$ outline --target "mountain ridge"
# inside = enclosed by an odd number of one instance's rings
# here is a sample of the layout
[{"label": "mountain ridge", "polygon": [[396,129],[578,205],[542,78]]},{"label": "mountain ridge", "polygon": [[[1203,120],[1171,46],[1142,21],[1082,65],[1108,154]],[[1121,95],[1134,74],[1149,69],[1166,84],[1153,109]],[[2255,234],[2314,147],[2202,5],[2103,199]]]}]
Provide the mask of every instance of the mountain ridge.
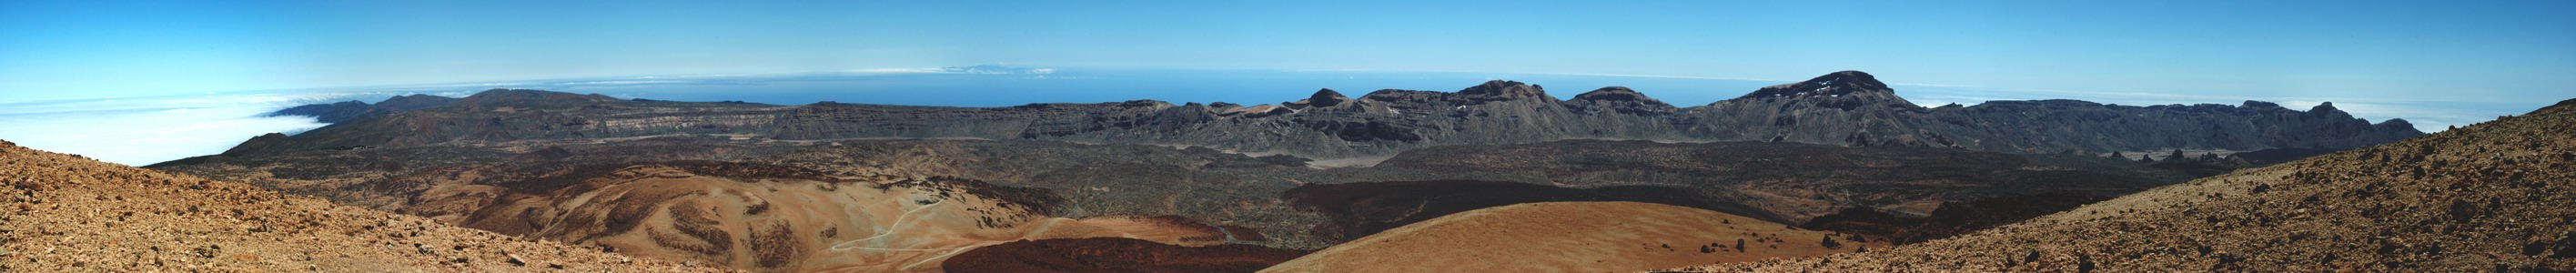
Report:
[{"label": "mountain ridge", "polygon": [[1865,72],[1841,71],[1800,82],[1765,87],[1738,98],[1689,107],[1674,107],[1623,87],[1603,87],[1562,101],[1548,95],[1542,86],[1513,81],[1492,80],[1454,92],[1384,89],[1353,98],[1326,88],[1302,100],[1245,107],[1229,103],[1179,104],[1152,100],[1094,103],[1046,103],[990,108],[856,104],[828,102],[792,106],[628,100],[536,90],[494,89],[441,106],[356,118],[287,138],[291,142],[264,151],[418,144],[457,141],[496,141],[689,134],[747,134],[769,139],[916,138],[956,137],[1199,146],[1242,152],[1287,154],[1313,158],[1371,157],[1436,145],[1526,143],[1570,139],[1646,139],[1672,141],[1781,141],[1856,146],[1923,146],[2020,153],[2097,153],[2176,149],[2353,148],[2422,134],[2400,118],[2374,124],[2324,104],[2303,112],[2269,103],[2123,106],[2068,100],[1992,101],[1972,106],[1926,108],[1912,104]]}]

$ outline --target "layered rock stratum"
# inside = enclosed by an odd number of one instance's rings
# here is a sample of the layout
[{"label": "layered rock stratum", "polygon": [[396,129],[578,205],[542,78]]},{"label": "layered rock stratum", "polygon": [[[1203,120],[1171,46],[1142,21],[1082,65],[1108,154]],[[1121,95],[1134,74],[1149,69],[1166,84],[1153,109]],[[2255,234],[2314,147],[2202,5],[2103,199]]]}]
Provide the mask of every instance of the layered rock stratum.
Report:
[{"label": "layered rock stratum", "polygon": [[1684,271],[1763,272],[2051,271],[2058,272],[2301,271],[2378,272],[2560,272],[2576,270],[2576,206],[2576,171],[2576,118],[2576,100],[2569,100],[2522,115],[2511,116],[2409,140],[2336,153],[2159,188],[1963,236],[1866,253],[1699,267]]}]

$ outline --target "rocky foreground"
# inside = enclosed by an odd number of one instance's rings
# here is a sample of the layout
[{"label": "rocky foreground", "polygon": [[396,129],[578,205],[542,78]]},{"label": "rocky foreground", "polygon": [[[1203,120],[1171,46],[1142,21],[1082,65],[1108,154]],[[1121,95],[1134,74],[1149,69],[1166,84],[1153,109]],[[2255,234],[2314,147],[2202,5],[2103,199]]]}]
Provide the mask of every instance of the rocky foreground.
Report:
[{"label": "rocky foreground", "polygon": [[287,271],[359,272],[497,272],[530,271],[610,272],[627,271],[684,272],[722,271],[669,261],[633,258],[582,247],[522,239],[494,233],[439,224],[423,218],[334,204],[318,198],[287,195],[248,185],[145,170],[63,154],[38,151],[0,141],[0,272],[127,272],[152,271],[272,272]]},{"label": "rocky foreground", "polygon": [[2576,147],[2576,99],[2532,112],[2400,142],[2332,154],[2265,168],[2246,170],[2139,193],[1969,235],[1867,253],[1688,268],[1680,271],[1825,272],[1992,271],[2117,272],[2230,271],[2498,272],[2576,271],[2576,205]]}]

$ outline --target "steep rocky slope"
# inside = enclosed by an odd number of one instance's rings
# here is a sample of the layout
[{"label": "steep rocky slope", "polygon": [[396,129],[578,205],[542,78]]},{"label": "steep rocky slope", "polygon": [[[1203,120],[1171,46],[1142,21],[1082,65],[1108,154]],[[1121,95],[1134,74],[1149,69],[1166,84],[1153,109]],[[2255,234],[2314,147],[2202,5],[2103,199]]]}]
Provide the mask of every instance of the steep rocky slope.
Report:
[{"label": "steep rocky slope", "polygon": [[1849,241],[1838,234],[1799,229],[1756,219],[1691,208],[1638,202],[1551,202],[1502,206],[1449,215],[1383,232],[1322,250],[1263,270],[1267,272],[1590,272],[1643,270],[1699,263],[1753,261],[1767,258],[1809,256],[1857,251],[1882,244]]},{"label": "steep rocky slope", "polygon": [[494,233],[439,224],[426,219],[334,204],[315,198],[287,195],[246,185],[133,168],[74,156],[38,151],[0,141],[0,272],[121,272],[168,271],[265,272],[306,271],[343,272],[387,272],[656,271],[665,272],[718,271],[669,261],[633,258],[572,245],[522,239]]},{"label": "steep rocky slope", "polygon": [[735,134],[764,139],[801,140],[890,137],[1012,139],[1201,146],[1223,150],[1320,158],[1381,157],[1412,149],[1442,145],[1530,143],[1571,139],[1638,139],[1680,141],[1782,141],[1853,146],[1924,146],[2018,153],[2093,153],[2179,149],[2350,148],[2421,135],[2402,119],[2372,124],[2324,104],[2303,112],[2252,100],[2237,106],[2207,104],[2136,107],[2063,100],[1989,102],[1973,106],[1920,107],[1897,96],[1894,90],[1867,73],[1844,70],[1801,82],[1762,88],[1743,97],[1680,109],[1623,87],[1602,88],[1559,101],[1540,86],[1508,81],[1491,81],[1455,92],[1378,90],[1353,99],[1328,89],[1300,101],[1246,107],[1230,103],[1180,104],[1146,100],[1093,104],[1051,103],[991,108],[900,106],[825,102],[799,106],[623,100],[555,92],[495,89],[434,107],[410,109],[424,98],[403,98],[406,103],[324,105],[292,112],[346,121],[298,135],[245,144],[258,152],[420,145],[433,143],[630,137],[672,134]]},{"label": "steep rocky slope", "polygon": [[2576,206],[2576,172],[2576,122],[2576,99],[2532,112],[2399,142],[2331,154],[2264,168],[2245,170],[2139,193],[1973,234],[1870,253],[1693,268],[1710,271],[2063,271],[2376,271],[2399,272],[2446,271],[2576,271]]}]

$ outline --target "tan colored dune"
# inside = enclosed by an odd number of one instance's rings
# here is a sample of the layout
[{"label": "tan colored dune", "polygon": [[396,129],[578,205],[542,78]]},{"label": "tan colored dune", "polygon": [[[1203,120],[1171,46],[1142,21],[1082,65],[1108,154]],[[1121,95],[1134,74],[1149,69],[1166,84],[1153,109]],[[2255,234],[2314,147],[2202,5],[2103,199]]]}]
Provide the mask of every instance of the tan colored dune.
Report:
[{"label": "tan colored dune", "polygon": [[538,271],[589,272],[636,271],[667,272],[720,271],[668,261],[634,258],[571,245],[522,239],[494,233],[439,224],[428,219],[336,204],[315,198],[282,194],[248,185],[164,173],[29,149],[0,141],[0,272],[135,272],[158,271],[215,272],[509,272]]},{"label": "tan colored dune", "polygon": [[[1644,270],[1696,264],[1750,261],[1779,257],[1813,256],[1858,251],[1863,245],[1843,241],[1847,239],[1824,231],[1798,230],[1779,224],[1701,209],[1639,202],[1549,202],[1494,207],[1453,214],[1367,236],[1268,268],[1262,272],[1599,272]],[[1825,248],[1821,242],[1830,236],[1841,245],[1836,248]],[[1744,252],[1734,249],[1739,239],[1745,242]]]}]

